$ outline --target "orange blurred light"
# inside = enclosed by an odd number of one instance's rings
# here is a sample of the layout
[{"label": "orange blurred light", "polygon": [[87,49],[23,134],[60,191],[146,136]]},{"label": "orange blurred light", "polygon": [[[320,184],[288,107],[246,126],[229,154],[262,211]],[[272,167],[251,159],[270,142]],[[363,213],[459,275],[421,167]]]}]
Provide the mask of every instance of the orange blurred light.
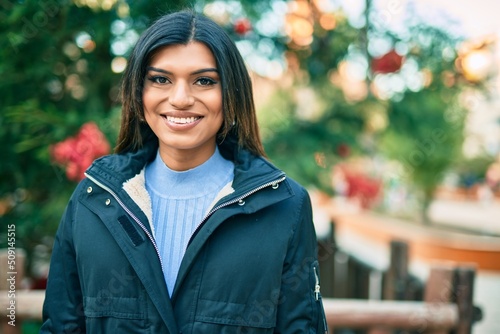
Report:
[{"label": "orange blurred light", "polygon": [[461,66],[464,75],[466,79],[475,82],[481,81],[487,77],[490,71],[492,64],[492,56],[490,52],[486,50],[482,49],[472,51],[464,56],[461,61]]},{"label": "orange blurred light", "polygon": [[423,86],[425,87],[429,87],[433,81],[433,76],[432,71],[426,68],[425,68],[421,71],[423,78]]},{"label": "orange blurred light", "polygon": [[310,5],[308,1],[302,0],[296,0],[298,1],[293,1],[289,3],[289,12],[293,13],[297,15],[305,17],[309,17],[311,14],[311,9]]},{"label": "orange blurred light", "polygon": [[111,68],[114,73],[122,73],[125,69],[127,65],[127,59],[123,57],[116,57],[112,60],[111,64]]},{"label": "orange blurred light", "polygon": [[319,22],[322,28],[326,30],[331,30],[335,29],[337,23],[334,14],[330,13],[325,13],[327,14],[322,14],[319,20]]},{"label": "orange blurred light", "polygon": [[292,32],[293,36],[296,36],[300,38],[303,38],[311,36],[313,32],[313,27],[311,23],[307,20],[303,18],[299,17],[295,17],[292,21],[291,23],[292,27]]},{"label": "orange blurred light", "polygon": [[92,52],[95,48],[96,47],[96,43],[92,40],[88,40],[84,42],[83,48],[84,52],[88,53]]},{"label": "orange blurred light", "polygon": [[305,47],[311,44],[313,40],[314,27],[311,16],[312,16],[312,10],[309,1],[301,0],[297,0],[289,3],[289,12],[286,18],[286,30],[294,45],[299,47]]},{"label": "orange blurred light", "polygon": [[292,14],[287,16],[286,20],[287,20],[286,25],[287,33],[295,44],[299,46],[307,46],[311,44],[313,40],[312,33],[313,35],[313,27],[311,23],[306,19]]}]

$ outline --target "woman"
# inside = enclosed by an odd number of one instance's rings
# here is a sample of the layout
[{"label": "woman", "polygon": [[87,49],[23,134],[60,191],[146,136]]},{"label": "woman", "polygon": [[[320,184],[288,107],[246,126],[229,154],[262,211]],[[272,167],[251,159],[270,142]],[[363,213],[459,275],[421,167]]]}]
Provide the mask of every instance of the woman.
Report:
[{"label": "woman", "polygon": [[321,333],[327,332],[319,291],[319,277],[315,238],[309,197],[304,189],[267,161],[259,138],[250,78],[235,45],[220,27],[207,18],[187,10],[162,17],[143,34],[132,52],[123,82],[123,106],[121,126],[116,154],[95,161],[71,198],[56,236],[44,307],[43,333]]}]

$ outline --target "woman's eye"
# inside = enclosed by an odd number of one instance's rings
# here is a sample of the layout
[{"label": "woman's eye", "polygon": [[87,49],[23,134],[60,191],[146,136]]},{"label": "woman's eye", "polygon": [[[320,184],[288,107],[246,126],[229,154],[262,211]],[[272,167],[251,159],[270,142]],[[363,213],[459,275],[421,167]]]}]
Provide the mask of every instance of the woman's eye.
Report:
[{"label": "woman's eye", "polygon": [[208,78],[201,78],[196,81],[196,82],[198,85],[205,86],[209,86],[213,85],[217,83],[214,79]]},{"label": "woman's eye", "polygon": [[157,84],[165,84],[169,82],[169,81],[166,77],[158,76],[153,76],[149,78],[150,81]]}]

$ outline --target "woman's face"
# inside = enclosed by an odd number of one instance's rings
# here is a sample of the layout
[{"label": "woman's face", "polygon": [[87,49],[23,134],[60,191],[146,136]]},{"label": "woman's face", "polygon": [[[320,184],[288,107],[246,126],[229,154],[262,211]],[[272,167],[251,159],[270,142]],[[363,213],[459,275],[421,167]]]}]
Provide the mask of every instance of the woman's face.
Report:
[{"label": "woman's face", "polygon": [[207,46],[198,42],[193,42],[186,45],[172,45],[161,48],[153,57],[147,69],[143,92],[143,102],[145,117],[148,124],[159,139],[160,154],[163,160],[172,170],[186,170],[197,166],[209,159],[215,150],[217,133],[223,122],[221,83],[214,56]]}]

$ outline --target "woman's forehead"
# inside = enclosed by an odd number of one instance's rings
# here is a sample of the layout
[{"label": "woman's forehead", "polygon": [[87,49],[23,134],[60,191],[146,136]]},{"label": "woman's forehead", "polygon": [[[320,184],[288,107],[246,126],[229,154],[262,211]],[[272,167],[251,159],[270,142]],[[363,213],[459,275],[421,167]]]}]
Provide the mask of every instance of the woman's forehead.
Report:
[{"label": "woman's forehead", "polygon": [[187,44],[174,44],[163,46],[154,51],[148,65],[156,67],[158,66],[179,67],[202,66],[208,66],[216,68],[217,66],[216,60],[210,48],[203,43],[194,41]]}]

